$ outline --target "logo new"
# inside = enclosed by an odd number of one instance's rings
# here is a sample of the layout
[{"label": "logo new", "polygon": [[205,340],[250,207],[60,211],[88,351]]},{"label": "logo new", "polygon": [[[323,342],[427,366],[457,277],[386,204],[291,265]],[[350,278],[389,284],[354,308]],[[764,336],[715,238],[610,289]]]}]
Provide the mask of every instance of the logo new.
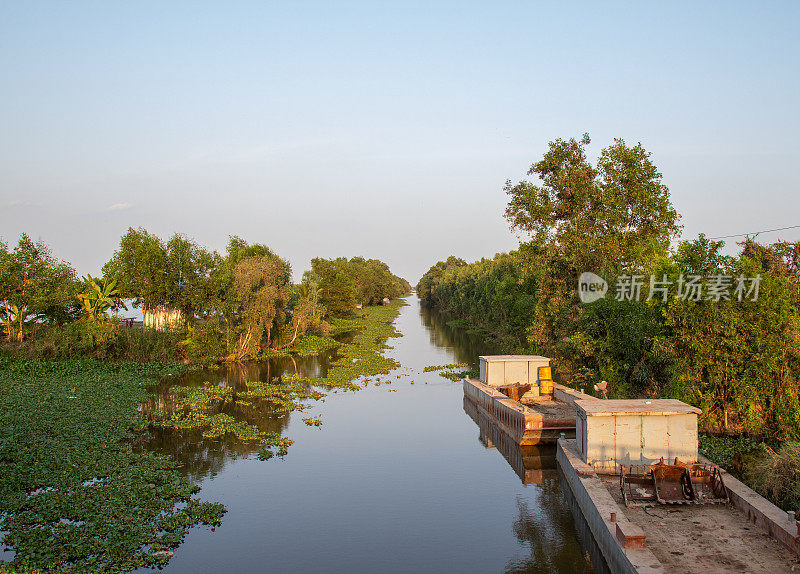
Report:
[{"label": "logo new", "polygon": [[579,276],[578,287],[579,297],[582,303],[591,303],[604,297],[608,290],[608,284],[602,277],[590,272],[584,272]]}]

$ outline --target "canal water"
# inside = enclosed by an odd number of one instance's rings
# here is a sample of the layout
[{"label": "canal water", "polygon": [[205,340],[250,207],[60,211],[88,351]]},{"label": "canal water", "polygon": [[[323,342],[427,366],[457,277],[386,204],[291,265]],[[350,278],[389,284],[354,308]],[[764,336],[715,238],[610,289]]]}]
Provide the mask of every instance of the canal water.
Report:
[{"label": "canal water", "polygon": [[[281,420],[265,415],[254,423],[264,429],[274,430],[295,441],[284,458],[259,461],[251,448],[233,441],[216,441],[165,433],[152,435],[141,441],[146,449],[173,454],[201,487],[201,498],[224,503],[228,510],[219,529],[191,531],[164,571],[173,574],[214,572],[381,573],[441,572],[484,573],[592,572],[592,566],[573,517],[553,465],[552,452],[514,448],[463,401],[462,386],[431,372],[423,373],[425,366],[464,362],[475,363],[479,353],[491,351],[422,310],[416,297],[410,296],[395,324],[403,337],[388,340],[394,348],[387,352],[401,364],[390,385],[372,386],[360,391],[331,393],[306,414],[293,413]],[[201,379],[230,384],[256,378],[267,381],[281,370],[303,374],[324,373],[327,358],[246,366],[239,370],[195,374],[186,384],[196,384]],[[307,426],[301,418],[320,415],[322,427]],[[168,401],[168,397],[155,395],[153,402]]]}]

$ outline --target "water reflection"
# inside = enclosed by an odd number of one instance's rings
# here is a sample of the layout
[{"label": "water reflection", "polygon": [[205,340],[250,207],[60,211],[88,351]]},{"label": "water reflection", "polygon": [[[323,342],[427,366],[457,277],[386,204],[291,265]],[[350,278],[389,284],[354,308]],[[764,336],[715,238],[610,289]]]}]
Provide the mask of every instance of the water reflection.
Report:
[{"label": "water reflection", "polygon": [[[172,417],[175,413],[179,398],[171,389],[175,386],[198,387],[207,383],[233,388],[235,393],[246,391],[248,381],[280,382],[282,377],[290,375],[314,378],[326,376],[329,364],[336,357],[331,351],[318,356],[298,358],[294,357],[282,357],[265,361],[231,364],[190,371],[178,377],[167,378],[156,387],[141,408],[146,419],[154,422]],[[154,452],[171,456],[178,462],[183,473],[195,480],[217,475],[229,461],[248,456],[257,452],[260,448],[259,443],[241,441],[229,436],[221,438],[204,438],[201,430],[177,430],[151,426],[133,440],[133,450]],[[239,420],[255,426],[261,431],[282,435],[291,421],[291,413],[285,412],[276,413],[266,409],[245,405],[235,401],[229,401],[220,410]]]},{"label": "water reflection", "polygon": [[509,561],[505,569],[505,573],[526,574],[558,572],[583,573],[595,572],[590,555],[575,541],[575,528],[567,502],[562,496],[557,474],[544,480],[540,485],[540,494],[533,505],[526,497],[517,496],[518,517],[513,524],[514,534],[520,544],[529,549],[529,555]]},{"label": "water reflection", "polygon": [[507,434],[470,400],[464,396],[463,405],[465,413],[478,425],[479,431],[478,440],[488,449],[497,449],[503,456],[518,476],[524,485],[533,484],[543,484],[545,480],[555,478],[557,474],[556,451],[554,445],[531,445],[521,446]]},{"label": "water reflection", "polygon": [[452,318],[430,309],[424,305],[420,305],[420,316],[430,336],[430,342],[433,346],[451,349],[454,353],[457,363],[467,363],[473,368],[478,369],[478,357],[484,355],[497,354],[498,350],[491,341],[475,334],[471,334],[465,329],[455,327],[450,325]]},{"label": "water reflection", "polygon": [[536,491],[532,502],[530,497],[518,495],[516,499],[518,515],[513,524],[513,531],[520,545],[528,549],[529,555],[511,559],[504,570],[508,573],[580,572],[593,572],[594,557],[587,551],[581,535],[575,529],[569,501],[562,494],[563,485],[559,479],[555,445],[523,446],[519,445],[497,425],[473,402],[465,397],[463,401],[464,412],[479,426],[478,440],[487,449],[495,449],[500,452],[524,485],[536,485]]}]

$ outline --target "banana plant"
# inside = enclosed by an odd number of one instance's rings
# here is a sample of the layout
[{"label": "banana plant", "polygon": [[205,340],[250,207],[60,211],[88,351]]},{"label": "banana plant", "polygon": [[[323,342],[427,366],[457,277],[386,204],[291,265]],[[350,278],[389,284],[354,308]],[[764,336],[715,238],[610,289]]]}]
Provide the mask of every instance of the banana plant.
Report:
[{"label": "banana plant", "polygon": [[29,322],[27,316],[27,310],[25,306],[20,307],[8,301],[2,301],[2,309],[4,316],[4,325],[8,340],[22,341],[23,326]]},{"label": "banana plant", "polygon": [[108,310],[114,308],[121,307],[126,310],[128,310],[121,298],[121,292],[117,287],[117,283],[116,279],[105,282],[101,280],[96,280],[89,275],[82,278],[85,284],[86,292],[78,294],[77,297],[81,303],[84,313],[91,318],[96,319],[106,316]]}]

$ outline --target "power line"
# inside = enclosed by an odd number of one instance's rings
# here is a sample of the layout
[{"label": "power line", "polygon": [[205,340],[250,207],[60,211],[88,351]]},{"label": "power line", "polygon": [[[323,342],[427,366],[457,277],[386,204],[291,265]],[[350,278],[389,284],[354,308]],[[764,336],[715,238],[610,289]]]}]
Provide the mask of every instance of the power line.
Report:
[{"label": "power line", "polygon": [[763,230],[755,232],[749,233],[744,233],[708,238],[711,240],[725,239],[729,238],[745,236],[757,236],[758,234],[800,228],[800,224],[791,226],[773,229]]}]

